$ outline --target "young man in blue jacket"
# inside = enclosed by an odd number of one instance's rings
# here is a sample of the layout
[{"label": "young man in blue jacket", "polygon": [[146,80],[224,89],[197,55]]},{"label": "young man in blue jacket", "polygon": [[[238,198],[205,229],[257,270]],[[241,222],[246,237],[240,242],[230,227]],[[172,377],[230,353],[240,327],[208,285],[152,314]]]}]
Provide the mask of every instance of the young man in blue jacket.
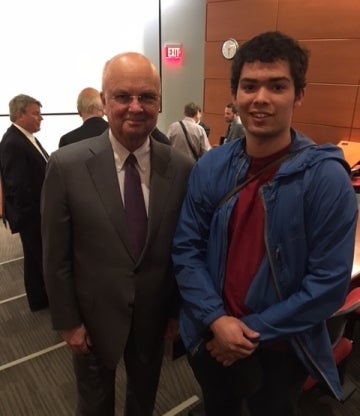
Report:
[{"label": "young man in blue jacket", "polygon": [[[173,258],[183,303],[180,318],[181,336],[189,352],[189,362],[202,389],[206,416],[239,416],[245,398],[250,416],[274,415],[279,416],[297,416],[297,402],[308,373],[318,378],[340,399],[342,392],[325,322],[342,304],[347,293],[351,275],[357,215],[357,202],[349,177],[349,169],[339,148],[330,144],[318,145],[291,127],[293,111],[303,103],[309,53],[292,39],[279,32],[265,32],[244,43],[238,51],[233,63],[231,79],[231,91],[246,131],[246,136],[208,152],[193,169],[174,240]],[[240,183],[244,184],[242,189],[224,200],[224,195]]]}]

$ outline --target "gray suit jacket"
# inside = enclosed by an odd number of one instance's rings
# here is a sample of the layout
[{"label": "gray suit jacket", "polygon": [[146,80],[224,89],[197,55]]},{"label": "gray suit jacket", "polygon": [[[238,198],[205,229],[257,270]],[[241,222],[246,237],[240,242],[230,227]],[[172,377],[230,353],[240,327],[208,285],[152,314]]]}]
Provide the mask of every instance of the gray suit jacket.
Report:
[{"label": "gray suit jacket", "polygon": [[234,119],[230,125],[230,131],[227,136],[227,142],[238,138],[243,136],[244,134],[245,136],[245,131],[243,126],[240,121],[239,117],[235,118]]},{"label": "gray suit jacket", "polygon": [[122,355],[133,320],[136,344],[139,352],[145,361],[162,346],[165,326],[171,309],[176,299],[177,291],[170,254],[173,235],[187,184],[187,180],[192,164],[187,158],[169,146],[151,140],[151,170],[148,231],[144,249],[138,261],[132,258],[123,205],[116,172],[113,152],[107,130],[101,136],[83,140],[71,146],[66,146],[53,153],[49,161],[42,196],[42,219],[45,281],[48,292],[53,325],[55,330],[70,329],[84,323],[88,329],[95,348],[108,368],[114,368]]}]

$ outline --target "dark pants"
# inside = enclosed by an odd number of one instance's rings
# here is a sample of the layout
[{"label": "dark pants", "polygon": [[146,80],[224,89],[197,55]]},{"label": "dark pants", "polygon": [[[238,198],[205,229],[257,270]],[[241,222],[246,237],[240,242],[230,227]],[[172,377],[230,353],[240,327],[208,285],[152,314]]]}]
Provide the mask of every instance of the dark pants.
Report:
[{"label": "dark pants", "polygon": [[48,300],[44,284],[42,258],[42,250],[41,229],[40,220],[34,220],[23,226],[19,233],[22,244],[24,257],[24,284],[29,305],[32,310],[42,309],[48,305]]},{"label": "dark pants", "polygon": [[202,350],[193,357],[189,357],[189,362],[202,389],[206,416],[241,416],[244,404],[248,406],[248,413],[252,416],[274,415],[279,416],[293,416],[298,415],[297,404],[307,373],[303,365],[292,351],[271,351],[265,350],[259,350],[248,359],[240,360],[230,367],[224,367],[211,357],[207,350]]},{"label": "dark pants", "polygon": [[[110,369],[105,366],[99,356],[94,351],[89,354],[83,355],[73,355],[74,368],[77,381],[78,397],[78,401],[77,416],[113,416],[115,413],[115,385],[116,369]],[[163,352],[163,348],[159,348],[154,356],[147,360],[137,353],[136,348],[133,342],[133,338],[130,334],[124,353],[124,360],[127,380],[126,391],[126,398],[124,416],[152,416],[153,412],[161,368]]]}]

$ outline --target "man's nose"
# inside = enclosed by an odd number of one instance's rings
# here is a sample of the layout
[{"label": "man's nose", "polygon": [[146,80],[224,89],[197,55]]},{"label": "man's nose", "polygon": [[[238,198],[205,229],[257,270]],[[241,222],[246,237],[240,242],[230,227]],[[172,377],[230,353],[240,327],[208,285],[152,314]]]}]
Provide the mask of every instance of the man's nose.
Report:
[{"label": "man's nose", "polygon": [[143,110],[143,107],[141,101],[141,96],[132,95],[131,98],[131,100],[129,104],[129,108],[132,109],[138,109]]},{"label": "man's nose", "polygon": [[266,102],[268,99],[268,92],[266,87],[260,87],[257,91],[255,97],[255,101],[260,102]]}]

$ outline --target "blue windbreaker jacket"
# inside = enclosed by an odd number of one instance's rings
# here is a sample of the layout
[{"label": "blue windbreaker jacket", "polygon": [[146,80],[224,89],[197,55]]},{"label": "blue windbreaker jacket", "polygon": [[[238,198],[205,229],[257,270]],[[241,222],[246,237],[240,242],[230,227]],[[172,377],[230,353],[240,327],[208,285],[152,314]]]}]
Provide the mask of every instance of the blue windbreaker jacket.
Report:
[{"label": "blue windbreaker jacket", "polygon": [[[293,130],[290,152],[295,152],[293,156],[282,163],[272,181],[260,189],[265,215],[264,235],[266,254],[246,296],[245,302],[253,313],[241,319],[251,328],[260,333],[260,347],[281,340],[287,340],[313,377],[323,379],[336,397],[342,400],[342,391],[325,322],[343,303],[348,290],[351,275],[358,208],[356,197],[349,176],[349,168],[339,148],[333,144],[316,145],[308,138]],[[244,179],[249,165],[249,158],[244,152],[244,139],[240,139],[215,148],[202,157],[192,170],[187,195],[184,201],[174,240],[173,258],[177,280],[183,301],[180,313],[180,333],[187,349],[193,354],[201,343],[210,323],[219,317],[226,314],[222,297],[228,240],[228,222],[238,194],[219,206],[219,202],[225,194]]]}]

